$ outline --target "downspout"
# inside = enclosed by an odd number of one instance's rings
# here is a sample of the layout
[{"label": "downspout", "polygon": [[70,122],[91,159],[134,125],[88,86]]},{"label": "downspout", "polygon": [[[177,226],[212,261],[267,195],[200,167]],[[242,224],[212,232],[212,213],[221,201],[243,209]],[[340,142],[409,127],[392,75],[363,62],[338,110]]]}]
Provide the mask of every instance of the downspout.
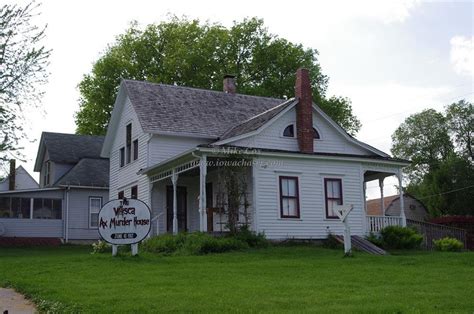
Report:
[{"label": "downspout", "polygon": [[65,234],[65,242],[68,243],[69,237],[69,198],[70,186],[68,185],[66,189],[66,214],[65,229],[66,227]]}]

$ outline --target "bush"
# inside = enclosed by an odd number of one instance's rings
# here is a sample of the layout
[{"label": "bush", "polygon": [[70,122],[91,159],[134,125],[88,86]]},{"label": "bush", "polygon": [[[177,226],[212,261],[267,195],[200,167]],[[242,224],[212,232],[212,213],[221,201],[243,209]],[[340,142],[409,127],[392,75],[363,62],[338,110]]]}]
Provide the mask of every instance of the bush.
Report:
[{"label": "bush", "polygon": [[369,241],[377,246],[382,247],[384,247],[382,238],[371,232],[366,238]]},{"label": "bush", "polygon": [[406,227],[394,226],[390,226],[382,229],[381,232],[382,246],[387,249],[414,249],[419,247],[423,241],[423,237],[414,230],[410,228]]},{"label": "bush", "polygon": [[249,247],[247,243],[232,237],[223,237],[217,238],[205,233],[198,232],[189,234],[183,233],[176,235],[167,234],[156,236],[146,240],[142,244],[142,250],[153,253],[189,255],[198,255],[212,253],[220,253],[235,250],[245,249]]},{"label": "bush", "polygon": [[186,239],[186,234],[182,233],[177,235],[165,234],[149,238],[142,242],[141,247],[144,251],[154,253],[171,254],[177,251],[182,246]]},{"label": "bush", "polygon": [[343,244],[338,241],[334,236],[334,235],[330,233],[325,241],[324,240],[323,247],[330,249],[339,249],[343,248]]},{"label": "bush", "polygon": [[250,230],[249,230],[248,226],[243,226],[239,229],[238,233],[231,237],[233,237],[233,238],[241,241],[247,243],[248,246],[254,248],[262,248],[267,247],[269,246],[269,242],[266,238],[264,233],[256,233]]},{"label": "bush", "polygon": [[92,244],[93,254],[101,253],[105,253],[105,252],[109,251],[110,247],[110,245],[104,241],[99,240],[99,241]]},{"label": "bush", "polygon": [[444,251],[457,252],[461,251],[464,249],[464,245],[462,242],[455,238],[446,237],[438,240],[433,240],[434,245],[436,250],[440,251]]}]

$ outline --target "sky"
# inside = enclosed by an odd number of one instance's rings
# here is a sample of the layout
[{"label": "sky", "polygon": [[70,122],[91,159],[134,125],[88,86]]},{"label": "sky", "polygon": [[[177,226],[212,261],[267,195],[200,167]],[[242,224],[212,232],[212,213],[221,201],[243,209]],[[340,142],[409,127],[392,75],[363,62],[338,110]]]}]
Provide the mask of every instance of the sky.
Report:
[{"label": "sky", "polygon": [[[417,0],[299,1],[193,1],[176,0],[170,1],[123,0],[106,1],[88,0],[74,1],[44,0],[40,8],[41,14],[34,21],[38,24],[48,24],[44,45],[52,50],[49,69],[50,75],[43,100],[43,110],[35,110],[27,113],[28,140],[23,143],[26,162],[20,163],[38,179],[38,173],[32,173],[41,131],[72,133],[75,131],[74,114],[78,109],[80,96],[77,87],[83,76],[91,71],[93,64],[105,50],[134,20],[143,25],[167,20],[169,15],[185,16],[220,23],[227,26],[246,17],[262,17],[270,32],[291,41],[319,51],[319,60],[323,73],[330,77],[328,94],[351,98],[354,112],[363,124],[357,138],[386,152],[390,152],[392,133],[406,117],[427,108],[442,110],[447,105],[461,99],[474,101],[474,1],[421,1]],[[385,195],[394,194],[396,181],[392,178],[385,182]],[[379,197],[378,187],[371,183],[368,188],[369,198]],[[6,0],[10,3],[24,4],[26,2]]]}]

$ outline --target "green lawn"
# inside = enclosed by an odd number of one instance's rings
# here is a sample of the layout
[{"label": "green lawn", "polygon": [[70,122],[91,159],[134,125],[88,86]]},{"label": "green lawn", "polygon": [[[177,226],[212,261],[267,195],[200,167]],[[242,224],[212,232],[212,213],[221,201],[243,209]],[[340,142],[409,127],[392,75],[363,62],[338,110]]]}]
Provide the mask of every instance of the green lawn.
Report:
[{"label": "green lawn", "polygon": [[57,305],[59,310],[74,309],[86,312],[150,312],[154,311],[219,312],[301,312],[305,311],[370,312],[474,312],[474,253],[432,253],[420,252],[386,256],[375,256],[359,253],[353,258],[342,258],[342,251],[306,246],[293,246],[202,256],[180,256],[168,257],[146,254],[137,257],[125,256],[113,258],[107,254],[91,255],[88,247],[37,248],[33,249],[0,249],[0,286],[10,285],[31,297],[37,302],[42,299],[48,306]]}]

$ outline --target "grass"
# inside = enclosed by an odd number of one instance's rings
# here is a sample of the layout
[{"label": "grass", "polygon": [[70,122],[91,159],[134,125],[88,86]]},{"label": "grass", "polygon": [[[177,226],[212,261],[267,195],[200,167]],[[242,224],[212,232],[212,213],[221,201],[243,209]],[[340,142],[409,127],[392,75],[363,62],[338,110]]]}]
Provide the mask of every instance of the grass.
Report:
[{"label": "grass", "polygon": [[474,309],[474,253],[418,252],[387,256],[375,256],[359,253],[353,258],[342,258],[342,251],[309,246],[273,247],[258,250],[201,256],[174,256],[166,257],[144,253],[137,257],[125,255],[113,258],[108,254],[90,254],[90,248],[66,246],[60,248],[0,249],[0,285],[13,287],[25,294],[41,305],[41,310],[96,312],[154,312],[158,311],[199,312],[387,312],[457,312],[472,313]]}]

